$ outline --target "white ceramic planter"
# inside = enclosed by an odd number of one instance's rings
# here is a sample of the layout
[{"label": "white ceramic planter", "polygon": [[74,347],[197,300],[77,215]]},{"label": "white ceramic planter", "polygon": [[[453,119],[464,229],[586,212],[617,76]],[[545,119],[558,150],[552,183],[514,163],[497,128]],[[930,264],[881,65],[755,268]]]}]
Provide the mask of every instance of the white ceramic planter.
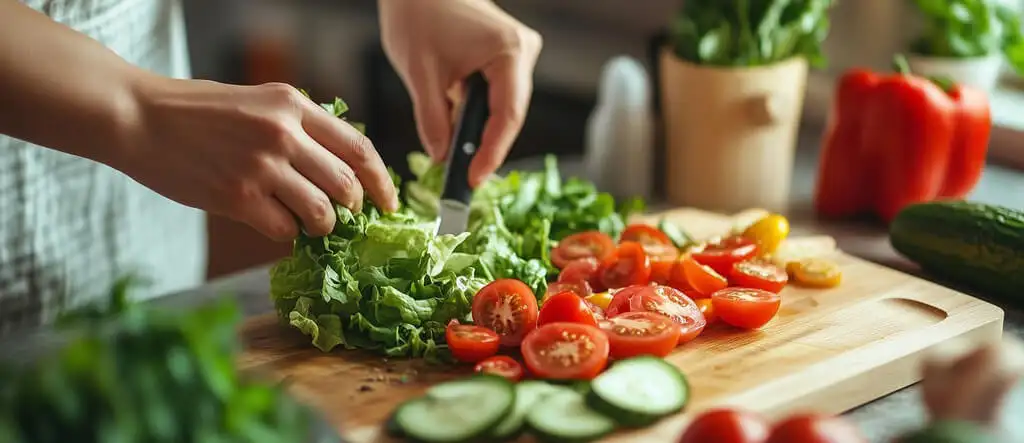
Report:
[{"label": "white ceramic planter", "polygon": [[940,76],[949,78],[959,83],[971,85],[986,91],[990,91],[994,89],[1002,72],[1003,62],[1003,56],[1000,52],[989,56],[969,59],[933,57],[908,54],[907,59],[911,69],[916,74],[928,76]]},{"label": "white ceramic planter", "polygon": [[753,207],[785,212],[788,205],[797,134],[806,86],[808,65],[804,58],[795,58],[769,66],[746,68],[730,68],[699,66],[681,60],[667,47],[661,53],[660,70],[666,156],[666,195],[672,204],[731,213]]}]

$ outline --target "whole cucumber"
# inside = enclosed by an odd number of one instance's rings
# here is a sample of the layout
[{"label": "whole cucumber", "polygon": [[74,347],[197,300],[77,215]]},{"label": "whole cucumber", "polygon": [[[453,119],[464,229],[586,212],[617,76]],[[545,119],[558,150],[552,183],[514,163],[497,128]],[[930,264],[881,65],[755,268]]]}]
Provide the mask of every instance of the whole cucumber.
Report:
[{"label": "whole cucumber", "polygon": [[1024,212],[1000,206],[962,201],[938,201],[911,205],[903,209],[890,225],[890,241],[895,250],[918,264],[925,270],[949,280],[1016,303],[1024,303],[1024,217]]}]

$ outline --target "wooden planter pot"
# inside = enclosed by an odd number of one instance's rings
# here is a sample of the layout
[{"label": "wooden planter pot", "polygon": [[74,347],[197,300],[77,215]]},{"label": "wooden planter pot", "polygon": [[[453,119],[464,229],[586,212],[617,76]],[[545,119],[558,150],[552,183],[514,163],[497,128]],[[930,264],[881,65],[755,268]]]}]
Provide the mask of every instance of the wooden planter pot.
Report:
[{"label": "wooden planter pot", "polygon": [[786,211],[788,204],[795,151],[809,65],[804,58],[795,58],[769,66],[749,68],[728,68],[699,66],[681,60],[666,46],[661,51],[659,62],[666,151],[666,196],[671,204],[730,212],[757,207],[775,211]]}]

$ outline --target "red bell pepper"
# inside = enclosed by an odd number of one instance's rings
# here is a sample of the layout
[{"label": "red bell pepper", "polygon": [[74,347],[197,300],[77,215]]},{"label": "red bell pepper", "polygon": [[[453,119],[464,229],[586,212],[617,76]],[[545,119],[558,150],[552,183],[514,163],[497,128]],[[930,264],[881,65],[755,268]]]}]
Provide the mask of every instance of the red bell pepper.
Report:
[{"label": "red bell pepper", "polygon": [[983,91],[968,86],[911,74],[902,59],[898,59],[896,74],[883,75],[859,69],[850,70],[840,80],[824,137],[814,201],[816,211],[821,216],[835,218],[871,213],[889,223],[906,204],[942,199],[963,199],[979,181],[985,162],[991,130],[991,118],[988,97]]}]

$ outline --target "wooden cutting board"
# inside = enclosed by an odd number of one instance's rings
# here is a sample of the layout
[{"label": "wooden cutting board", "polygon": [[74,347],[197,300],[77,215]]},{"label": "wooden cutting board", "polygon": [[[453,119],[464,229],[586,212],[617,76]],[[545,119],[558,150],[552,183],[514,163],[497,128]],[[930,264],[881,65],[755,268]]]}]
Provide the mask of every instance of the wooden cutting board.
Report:
[{"label": "wooden cutting board", "polygon": [[[694,395],[685,411],[648,428],[616,434],[606,441],[628,441],[640,438],[669,442],[678,436],[690,415],[716,405],[735,405],[758,411],[772,418],[807,409],[831,413],[846,411],[920,380],[918,366],[925,353],[937,345],[954,339],[983,340],[998,338],[1002,334],[1003,311],[996,306],[930,282],[838,252],[831,257],[843,267],[843,284],[833,289],[803,289],[792,285],[783,290],[783,303],[777,317],[759,331],[736,331],[723,326],[709,328],[697,339],[677,349],[668,359],[687,373]],[[375,355],[341,350],[327,355],[309,345],[308,338],[278,323],[273,314],[254,319],[243,325],[242,336],[247,348],[240,362],[243,368],[285,379],[294,395],[322,411],[347,439],[355,442],[388,441],[380,427],[395,406],[435,383],[467,375],[470,369],[430,365],[422,361],[388,360]],[[648,222],[666,216],[698,239],[726,233],[734,226],[736,218],[692,209],[680,209],[647,218]]]}]

